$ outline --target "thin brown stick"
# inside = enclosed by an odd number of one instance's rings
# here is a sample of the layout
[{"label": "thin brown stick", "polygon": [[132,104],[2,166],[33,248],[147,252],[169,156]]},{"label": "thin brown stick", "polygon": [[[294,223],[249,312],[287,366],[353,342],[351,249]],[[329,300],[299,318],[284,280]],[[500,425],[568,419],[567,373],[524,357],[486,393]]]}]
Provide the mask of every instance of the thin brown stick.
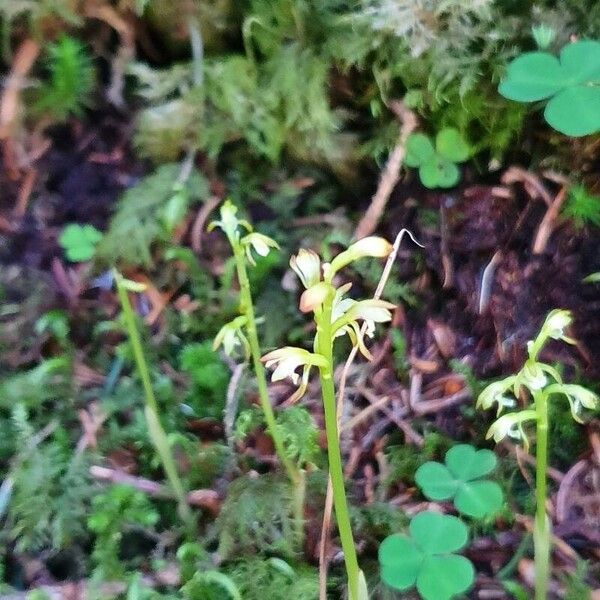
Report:
[{"label": "thin brown stick", "polygon": [[[327,600],[326,593],[326,586],[328,563],[326,555],[329,538],[333,505],[333,492],[331,478],[328,478],[328,483],[319,546],[319,600]],[[388,257],[378,284],[373,297],[378,300],[382,294],[397,256],[404,235],[408,234],[414,243],[422,247],[409,230],[403,228],[397,235],[391,252]],[[353,346],[345,363],[339,381],[336,410],[338,422],[338,432],[340,431],[339,424],[342,412],[347,378],[358,351],[358,346]],[[367,325],[363,323],[360,332],[361,337],[365,335]]]},{"label": "thin brown stick", "polygon": [[584,473],[589,466],[589,461],[585,459],[579,461],[568,470],[560,483],[556,498],[556,507],[555,509],[557,522],[561,523],[567,519],[568,500],[574,483],[583,471]]},{"label": "thin brown stick", "polygon": [[29,200],[35,184],[37,173],[34,168],[28,170],[24,177],[18,194],[17,201],[13,210],[14,217],[21,218],[25,214]]},{"label": "thin brown stick", "polygon": [[[169,498],[173,497],[171,492],[164,486],[157,482],[143,478],[130,475],[121,471],[96,465],[92,465],[89,470],[90,474],[96,479],[113,483],[120,483],[128,485],[153,497],[165,498]],[[190,505],[198,506],[206,509],[214,513],[215,509],[219,502],[218,493],[210,489],[198,489],[189,492],[187,495],[187,500]]]},{"label": "thin brown stick", "polygon": [[536,235],[532,251],[537,255],[542,254],[545,250],[549,239],[555,227],[555,225],[560,209],[566,198],[568,187],[564,185],[559,192],[546,212],[544,217],[541,222]]},{"label": "thin brown stick", "polygon": [[392,192],[399,179],[401,165],[405,155],[406,141],[417,125],[416,115],[400,102],[390,103],[390,108],[402,121],[400,133],[398,140],[390,155],[380,178],[378,186],[370,205],[359,223],[354,233],[354,238],[359,239],[373,233],[377,227]]},{"label": "thin brown stick", "polygon": [[40,51],[40,47],[38,43],[31,39],[24,39],[15,54],[11,70],[6,82],[0,103],[0,139],[4,139],[8,137],[12,134],[15,121],[18,115],[21,91],[24,87],[23,83],[25,78],[35,63]]},{"label": "thin brown stick", "polygon": [[192,248],[198,255],[201,251],[202,247],[202,235],[204,231],[206,222],[212,211],[218,207],[222,200],[219,196],[210,196],[199,210],[190,234],[190,239]]}]

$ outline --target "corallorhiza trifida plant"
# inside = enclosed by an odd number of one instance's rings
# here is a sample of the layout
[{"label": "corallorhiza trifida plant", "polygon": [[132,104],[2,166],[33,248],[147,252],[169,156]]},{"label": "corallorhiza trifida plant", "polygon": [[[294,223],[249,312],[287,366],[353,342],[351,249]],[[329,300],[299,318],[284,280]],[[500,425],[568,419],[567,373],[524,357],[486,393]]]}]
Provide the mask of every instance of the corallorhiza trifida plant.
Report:
[{"label": "corallorhiza trifida plant", "polygon": [[573,320],[568,310],[556,309],[549,313],[537,337],[527,344],[528,357],[521,371],[486,387],[478,398],[477,407],[488,410],[496,404],[498,416],[507,408],[514,408],[517,404],[515,399],[527,396],[529,403],[523,410],[502,415],[491,426],[486,436],[498,442],[508,436],[522,442],[526,449],[530,445],[523,426],[530,421],[535,422],[536,440],[536,511],[534,527],[535,567],[535,600],[546,600],[549,578],[551,524],[545,510],[546,492],[546,474],[548,458],[548,402],[551,396],[565,396],[569,402],[573,419],[582,423],[582,412],[586,409],[594,409],[598,404],[598,396],[580,385],[564,383],[558,370],[538,360],[539,354],[548,340],[552,339],[574,344],[574,340],[565,334],[565,330]]},{"label": "corallorhiza trifida plant", "polygon": [[294,510],[298,538],[302,539],[304,492],[305,488],[304,475],[300,466],[293,463],[286,452],[282,434],[278,426],[268,393],[265,369],[261,361],[261,351],[258,337],[257,324],[247,267],[256,265],[252,252],[262,257],[267,256],[272,249],[279,249],[278,243],[267,236],[254,231],[249,222],[237,217],[237,207],[227,200],[220,209],[220,220],[212,222],[209,226],[209,231],[217,227],[224,232],[232,249],[240,288],[239,295],[239,309],[240,315],[222,327],[215,337],[213,346],[215,350],[222,346],[226,354],[231,355],[240,350],[246,359],[251,358],[254,369],[261,407],[269,434],[272,438],[276,453],[294,488]]},{"label": "corallorhiza trifida plant", "polygon": [[372,337],[376,323],[390,321],[394,305],[384,301],[372,299],[359,301],[345,297],[352,284],[335,285],[334,278],[345,266],[363,257],[387,257],[392,249],[392,245],[380,237],[368,237],[358,241],[334,258],[331,263],[322,263],[318,255],[310,250],[302,249],[290,261],[290,266],[299,277],[305,289],[300,298],[300,310],[304,313],[312,313],[316,327],[312,352],[300,347],[286,347],[270,352],[262,358],[268,368],[274,367],[271,380],[276,381],[289,377],[299,387],[292,396],[293,400],[300,398],[307,388],[311,368],[316,367],[319,372],[324,408],[330,477],[332,484],[335,512],[346,566],[350,600],[362,600],[367,598],[366,584],[358,563],[349,516],[345,491],[337,424],[334,379],[333,345],[336,338],[348,335],[352,343],[367,359],[371,356],[363,341],[360,320],[366,325],[366,334]]}]

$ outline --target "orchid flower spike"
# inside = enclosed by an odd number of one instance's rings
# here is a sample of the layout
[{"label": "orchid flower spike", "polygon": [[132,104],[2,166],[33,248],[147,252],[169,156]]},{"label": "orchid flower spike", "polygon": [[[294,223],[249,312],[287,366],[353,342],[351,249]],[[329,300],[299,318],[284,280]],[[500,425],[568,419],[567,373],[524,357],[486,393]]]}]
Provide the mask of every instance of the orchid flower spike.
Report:
[{"label": "orchid flower spike", "polygon": [[[289,377],[295,385],[300,385],[294,394],[287,401],[292,403],[298,400],[305,392],[307,388],[309,380],[310,370],[313,366],[320,368],[327,367],[327,360],[322,356],[298,347],[287,346],[283,348],[275,350],[263,356],[261,360],[265,363],[266,368],[270,368],[275,367],[271,377],[271,381],[276,382]],[[302,377],[298,374],[297,369],[302,367]]]}]

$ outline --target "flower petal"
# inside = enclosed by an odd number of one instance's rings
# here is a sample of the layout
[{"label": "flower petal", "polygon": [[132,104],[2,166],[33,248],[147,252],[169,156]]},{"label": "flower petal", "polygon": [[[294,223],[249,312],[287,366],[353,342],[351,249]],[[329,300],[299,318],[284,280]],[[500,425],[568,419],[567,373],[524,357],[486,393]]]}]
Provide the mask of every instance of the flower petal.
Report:
[{"label": "flower petal", "polygon": [[390,310],[397,308],[394,304],[381,300],[372,300],[366,300],[355,302],[345,314],[348,320],[354,320],[361,319],[368,320],[379,323],[390,321],[392,317]]},{"label": "flower petal", "polygon": [[332,288],[331,284],[324,282],[320,282],[305,290],[301,296],[299,306],[301,312],[305,313],[314,311],[320,307],[328,296],[332,293]]}]

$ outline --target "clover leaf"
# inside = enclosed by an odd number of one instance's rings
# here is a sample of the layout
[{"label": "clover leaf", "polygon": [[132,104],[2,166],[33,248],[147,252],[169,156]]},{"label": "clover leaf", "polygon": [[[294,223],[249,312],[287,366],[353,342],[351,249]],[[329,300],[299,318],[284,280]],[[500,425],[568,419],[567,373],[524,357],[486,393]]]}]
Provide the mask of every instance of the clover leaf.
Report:
[{"label": "clover leaf", "polygon": [[474,567],[468,559],[453,553],[466,545],[468,538],[468,528],[459,518],[432,512],[422,512],[413,518],[409,526],[410,535],[394,534],[387,537],[379,547],[379,561],[383,583],[402,592],[414,586],[424,600],[448,600],[466,591],[474,581]]},{"label": "clover leaf", "polygon": [[68,224],[64,229],[59,238],[59,244],[65,251],[67,259],[72,262],[84,262],[90,260],[94,255],[96,246],[102,238],[102,233],[91,225]]},{"label": "clover leaf", "polygon": [[425,496],[436,501],[452,499],[457,510],[466,515],[476,518],[483,518],[497,513],[503,502],[503,493],[499,485],[495,482],[481,479],[495,468],[497,460],[495,454],[488,449],[476,450],[473,446],[462,444],[453,447],[446,453],[445,464],[432,461],[424,463],[416,472],[415,479]]},{"label": "clover leaf", "polygon": [[564,134],[577,137],[591,134],[600,131],[600,41],[582,40],[562,47],[559,58],[547,52],[527,52],[516,58],[509,64],[505,78],[501,82],[498,89],[500,94],[509,99],[524,102],[532,102],[549,99],[544,112],[545,119],[556,130]]},{"label": "clover leaf", "polygon": [[448,188],[453,186],[460,180],[460,171],[455,163],[463,162],[468,159],[471,153],[471,148],[458,131],[453,128],[444,128],[436,135],[435,146],[427,135],[420,133],[411,134],[407,141],[404,162],[409,167],[419,168],[419,176],[424,186],[431,189],[437,187]]}]

